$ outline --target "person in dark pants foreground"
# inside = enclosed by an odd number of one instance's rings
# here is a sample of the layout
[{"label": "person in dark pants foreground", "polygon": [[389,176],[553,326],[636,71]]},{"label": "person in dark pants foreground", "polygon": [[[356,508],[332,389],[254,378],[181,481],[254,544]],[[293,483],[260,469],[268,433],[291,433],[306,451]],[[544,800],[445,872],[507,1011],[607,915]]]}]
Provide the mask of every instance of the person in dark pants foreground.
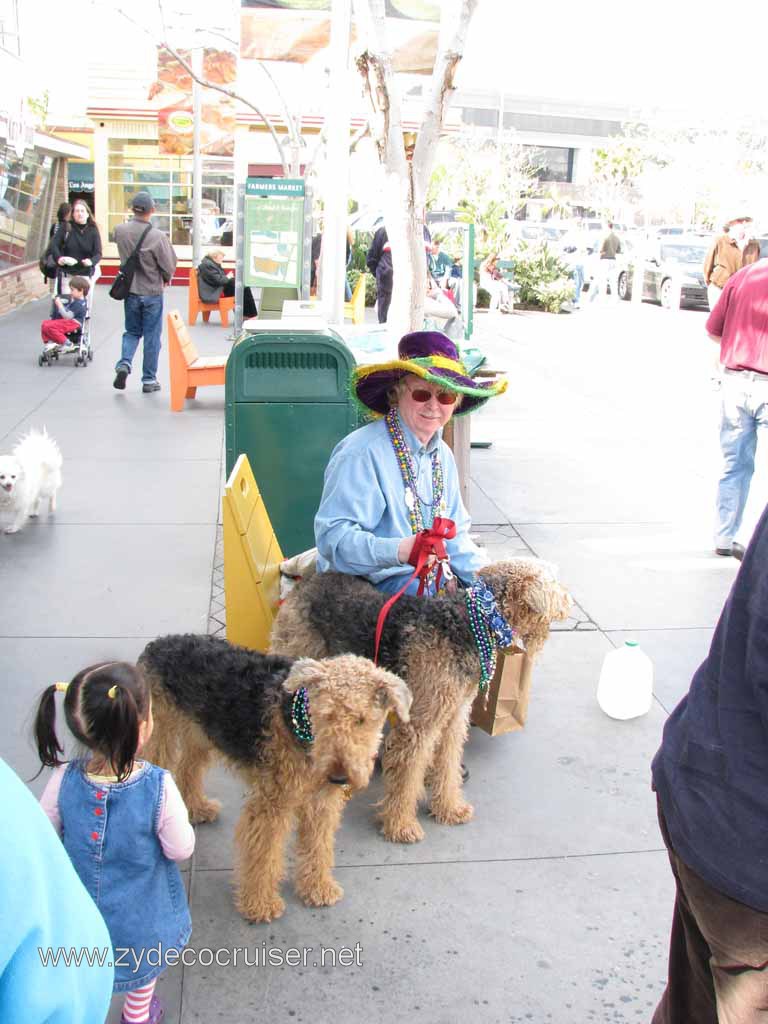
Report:
[{"label": "person in dark pants foreground", "polygon": [[667,987],[653,1018],[653,1024],[755,1024],[768,1022],[768,509],[759,522],[717,626],[708,657],[694,675],[689,691],[666,722],[661,747],[652,763],[653,784],[657,794],[660,825],[676,884]]}]

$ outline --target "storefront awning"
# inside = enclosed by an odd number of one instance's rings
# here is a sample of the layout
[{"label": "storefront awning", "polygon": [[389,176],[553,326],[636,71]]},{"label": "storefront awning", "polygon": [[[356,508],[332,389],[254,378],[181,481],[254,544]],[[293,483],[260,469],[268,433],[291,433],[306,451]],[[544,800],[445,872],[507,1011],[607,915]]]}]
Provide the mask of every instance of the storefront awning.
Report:
[{"label": "storefront awning", "polygon": [[70,160],[68,163],[68,190],[71,192],[94,192],[94,162],[74,162]]}]

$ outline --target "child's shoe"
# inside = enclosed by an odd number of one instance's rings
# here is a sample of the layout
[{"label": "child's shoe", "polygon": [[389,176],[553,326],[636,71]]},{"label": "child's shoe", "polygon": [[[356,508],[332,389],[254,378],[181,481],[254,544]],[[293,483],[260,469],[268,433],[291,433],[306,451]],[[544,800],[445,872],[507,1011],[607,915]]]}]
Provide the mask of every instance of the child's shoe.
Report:
[{"label": "child's shoe", "polygon": [[54,342],[46,342],[43,346],[43,350],[46,355],[60,348],[58,344]]},{"label": "child's shoe", "polygon": [[[161,1002],[157,996],[153,995],[150,1002],[149,1015],[146,1019],[146,1024],[160,1024],[165,1015],[165,1011]],[[121,1013],[120,1024],[127,1024],[125,1016]]]}]

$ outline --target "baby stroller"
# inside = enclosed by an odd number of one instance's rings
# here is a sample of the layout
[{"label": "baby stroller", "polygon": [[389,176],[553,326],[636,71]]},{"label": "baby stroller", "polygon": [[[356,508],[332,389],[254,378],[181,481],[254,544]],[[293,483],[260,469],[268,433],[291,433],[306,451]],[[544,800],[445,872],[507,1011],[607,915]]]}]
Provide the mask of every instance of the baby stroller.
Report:
[{"label": "baby stroller", "polygon": [[[93,298],[95,291],[95,285],[99,275],[97,266],[90,269],[89,277],[91,286],[86,297],[87,310],[82,328],[69,334],[66,343],[62,345],[52,342],[43,342],[43,350],[38,359],[38,366],[50,365],[64,355],[74,355],[74,363],[75,367],[86,366],[93,360],[93,351],[91,343],[91,318]],[[84,276],[84,274],[74,275],[65,268],[58,270],[56,281],[56,295],[63,298],[70,296],[69,281],[72,276]]]}]

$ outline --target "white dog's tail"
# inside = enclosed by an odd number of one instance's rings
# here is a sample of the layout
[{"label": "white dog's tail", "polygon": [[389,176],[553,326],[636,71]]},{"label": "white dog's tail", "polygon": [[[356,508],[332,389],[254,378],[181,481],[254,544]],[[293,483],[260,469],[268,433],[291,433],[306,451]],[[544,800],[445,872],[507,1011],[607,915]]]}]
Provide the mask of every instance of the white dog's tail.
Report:
[{"label": "white dog's tail", "polygon": [[57,442],[48,433],[44,427],[41,431],[34,428],[22,436],[14,449],[13,454],[23,462],[35,463],[41,466],[48,476],[60,474],[63,463],[63,458]]}]

